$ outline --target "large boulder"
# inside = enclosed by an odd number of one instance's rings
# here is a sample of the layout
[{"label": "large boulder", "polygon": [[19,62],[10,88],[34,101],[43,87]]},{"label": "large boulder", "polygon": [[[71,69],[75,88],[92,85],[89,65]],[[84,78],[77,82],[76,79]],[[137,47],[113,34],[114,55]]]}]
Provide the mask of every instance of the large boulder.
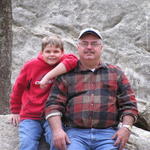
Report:
[{"label": "large boulder", "polygon": [[[81,1],[73,0],[58,0],[52,1],[46,0],[42,1],[36,0],[29,1],[19,0],[12,0],[13,28],[12,72],[12,84],[13,84],[17,76],[22,65],[28,60],[34,57],[36,57],[41,48],[41,40],[45,35],[56,34],[60,35],[64,40],[66,52],[76,53],[75,41],[81,29],[88,27],[93,27],[100,30],[103,37],[104,44],[103,61],[117,65],[121,67],[128,77],[135,92],[138,102],[139,116],[137,124],[138,128],[133,129],[134,133],[130,138],[128,148],[132,150],[148,150],[148,144],[150,147],[148,140],[150,128],[150,102],[149,104],[150,94],[149,90],[150,88],[150,25],[150,4],[149,0],[128,0],[124,1],[120,0],[79,0]],[[13,127],[4,118],[5,122],[1,125],[8,127],[6,128],[3,127],[6,134],[0,132],[0,143],[2,140],[2,145],[11,149],[12,149],[10,141],[14,143],[13,149],[17,149],[17,130]],[[8,135],[16,137],[8,140],[3,138]],[[145,137],[141,135],[145,132]],[[3,149],[7,150],[7,148]]]},{"label": "large boulder", "polygon": [[128,0],[124,1],[120,0],[81,0],[80,1],[74,0],[58,0],[52,1],[46,0],[42,1],[36,0],[31,1],[17,0],[12,0],[13,26],[13,31],[12,72],[12,84],[13,84],[17,76],[22,65],[28,60],[35,57],[41,48],[41,38],[46,35],[57,34],[64,39],[66,52],[76,53],[75,42],[80,31],[82,29],[86,27],[93,27],[99,29],[103,37],[104,44],[103,61],[120,66],[127,75],[135,91],[137,97],[140,114],[138,126],[143,126],[142,121],[146,122],[146,126],[149,125],[148,130],[150,129],[149,119],[146,117],[142,118],[141,115],[146,115],[148,102],[150,98],[150,91],[149,93],[150,85],[150,36],[150,4],[149,0]]},{"label": "large boulder", "polygon": [[133,127],[132,132],[132,133],[127,144],[127,149],[130,150],[149,150],[150,148],[149,149],[150,145],[150,139],[149,141],[150,137],[150,132],[136,127]]},{"label": "large boulder", "polygon": [[144,100],[142,104],[142,101],[138,101],[138,108],[140,112],[138,120],[136,124],[137,126],[143,129],[150,131],[150,102],[145,103]]}]

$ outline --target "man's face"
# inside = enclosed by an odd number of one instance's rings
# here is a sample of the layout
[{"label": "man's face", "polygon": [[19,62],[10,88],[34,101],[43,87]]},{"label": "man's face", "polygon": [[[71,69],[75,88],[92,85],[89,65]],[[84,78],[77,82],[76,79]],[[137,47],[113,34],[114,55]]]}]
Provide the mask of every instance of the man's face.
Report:
[{"label": "man's face", "polygon": [[102,51],[102,44],[101,39],[96,36],[92,34],[87,34],[82,37],[80,39],[77,48],[78,46],[78,53],[81,60],[90,60],[88,61],[92,60],[93,62],[93,60],[97,61],[101,59],[100,58]]}]

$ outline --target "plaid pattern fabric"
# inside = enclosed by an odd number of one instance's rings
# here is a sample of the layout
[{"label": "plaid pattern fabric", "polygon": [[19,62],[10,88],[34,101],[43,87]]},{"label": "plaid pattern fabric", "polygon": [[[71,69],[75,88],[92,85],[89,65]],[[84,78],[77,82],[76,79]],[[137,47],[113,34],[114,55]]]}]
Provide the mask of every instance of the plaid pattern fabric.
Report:
[{"label": "plaid pattern fabric", "polygon": [[66,74],[59,77],[54,84],[47,102],[45,111],[47,115],[54,112],[62,112],[65,124],[72,127],[87,128],[105,128],[115,126],[117,125],[121,116],[127,114],[132,116],[136,116],[138,112],[134,93],[131,87],[127,78],[120,68],[112,65],[106,64],[102,64],[97,67],[94,72],[87,70],[79,63],[76,69]]}]

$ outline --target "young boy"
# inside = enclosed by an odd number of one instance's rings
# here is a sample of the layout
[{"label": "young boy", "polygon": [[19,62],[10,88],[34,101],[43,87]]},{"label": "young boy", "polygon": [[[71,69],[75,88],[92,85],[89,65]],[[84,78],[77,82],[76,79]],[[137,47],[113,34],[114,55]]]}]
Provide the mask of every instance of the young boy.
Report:
[{"label": "young boy", "polygon": [[[37,58],[33,59],[25,64],[22,69],[14,85],[10,98],[10,109],[12,113],[11,121],[14,126],[19,125],[19,128],[20,150],[38,150],[39,144],[39,140],[42,134],[45,133],[45,138],[47,143],[51,144],[51,131],[49,127],[48,123],[45,119],[44,112],[44,107],[51,87],[53,82],[53,78],[59,75],[69,71],[75,67],[77,63],[77,57],[71,54],[64,54],[63,43],[59,37],[55,36],[45,37],[42,41],[42,49]],[[35,83],[41,80],[46,73],[50,72],[49,73],[50,80],[45,88],[41,89],[39,84]]]}]

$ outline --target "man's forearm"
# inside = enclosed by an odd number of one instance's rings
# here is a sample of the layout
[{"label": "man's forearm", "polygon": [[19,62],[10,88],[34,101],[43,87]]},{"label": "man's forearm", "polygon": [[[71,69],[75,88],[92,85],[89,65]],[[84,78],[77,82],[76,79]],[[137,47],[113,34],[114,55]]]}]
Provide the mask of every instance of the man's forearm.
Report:
[{"label": "man's forearm", "polygon": [[122,123],[124,124],[131,125],[132,126],[134,122],[134,118],[132,116],[128,115],[127,115],[123,117],[123,119]]},{"label": "man's forearm", "polygon": [[132,128],[132,126],[134,122],[135,121],[133,117],[129,115],[127,115],[123,117],[123,119],[122,124],[118,125],[121,127],[126,128],[131,132]]},{"label": "man's forearm", "polygon": [[61,118],[61,116],[57,115],[58,116],[53,116],[48,118],[49,123],[51,127],[53,135],[53,143],[55,147],[59,150],[66,150],[67,148],[67,144],[71,143],[70,142],[70,141],[67,135],[64,131],[62,127]]},{"label": "man's forearm", "polygon": [[51,127],[53,133],[54,132],[60,130],[62,130],[62,127],[61,116],[59,115],[55,116],[53,116],[48,118],[48,121]]}]

